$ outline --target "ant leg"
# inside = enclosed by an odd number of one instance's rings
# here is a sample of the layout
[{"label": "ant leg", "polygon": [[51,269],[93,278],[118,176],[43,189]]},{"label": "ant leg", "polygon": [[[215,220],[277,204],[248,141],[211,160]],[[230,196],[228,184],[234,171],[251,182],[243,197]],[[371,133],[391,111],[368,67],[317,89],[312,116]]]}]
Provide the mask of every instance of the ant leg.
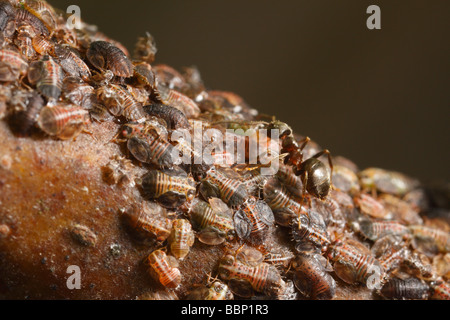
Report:
[{"label": "ant leg", "polygon": [[[299,215],[302,214],[302,209],[304,201],[304,200],[306,193],[306,187],[308,179],[308,172],[306,171],[304,171],[301,176],[302,187],[302,191],[300,203],[300,210]],[[307,210],[306,213],[308,216]]]},{"label": "ant leg", "polygon": [[325,149],[321,151],[312,156],[312,158],[318,158],[325,154],[327,154],[330,166],[331,168],[332,166],[330,151],[327,149]]},{"label": "ant leg", "polygon": [[97,143],[98,141],[99,140],[95,137],[93,132],[86,129],[82,129],[82,131],[80,132],[90,135]]},{"label": "ant leg", "polygon": [[121,132],[120,131],[108,142],[106,143],[122,143],[127,141],[127,139],[118,139],[119,135],[120,137]]},{"label": "ant leg", "polygon": [[300,146],[300,150],[302,151],[304,149],[308,142],[310,142],[311,139],[308,136],[306,137],[302,140],[298,142]]},{"label": "ant leg", "polygon": [[292,262],[289,262],[288,268],[285,273],[285,274],[289,274],[288,273],[290,270],[292,266]]},{"label": "ant leg", "polygon": [[213,283],[213,282],[217,281],[218,277],[216,274],[216,277],[213,278],[211,272],[207,273],[206,272],[207,279],[207,283],[208,285]]},{"label": "ant leg", "polygon": [[30,91],[33,90],[30,86],[25,83],[24,84],[24,80],[26,76],[24,75],[25,76],[20,76],[19,81],[20,85],[21,85],[26,88],[26,89]]},{"label": "ant leg", "polygon": [[[213,278],[213,282],[217,281],[218,279],[218,274]],[[211,273],[210,272],[210,274],[211,274]]]},{"label": "ant leg", "polygon": [[245,245],[245,243],[243,243],[237,248],[239,249],[235,250],[234,254],[234,258],[237,260],[238,260],[237,258],[238,254],[242,251]]},{"label": "ant leg", "polygon": [[225,242],[225,244],[224,242],[225,252],[229,252],[232,251],[233,247],[233,244],[229,242]]}]

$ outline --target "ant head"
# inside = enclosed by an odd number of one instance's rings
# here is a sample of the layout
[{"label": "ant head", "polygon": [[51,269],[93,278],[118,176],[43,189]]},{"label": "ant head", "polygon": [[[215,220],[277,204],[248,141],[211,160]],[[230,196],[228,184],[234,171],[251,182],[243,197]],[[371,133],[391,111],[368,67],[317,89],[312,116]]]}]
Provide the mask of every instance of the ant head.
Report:
[{"label": "ant head", "polygon": [[279,131],[279,135],[280,137],[287,136],[291,135],[293,131],[292,130],[290,126],[285,123],[278,120],[273,120],[268,127],[269,131],[271,129],[275,129]]}]

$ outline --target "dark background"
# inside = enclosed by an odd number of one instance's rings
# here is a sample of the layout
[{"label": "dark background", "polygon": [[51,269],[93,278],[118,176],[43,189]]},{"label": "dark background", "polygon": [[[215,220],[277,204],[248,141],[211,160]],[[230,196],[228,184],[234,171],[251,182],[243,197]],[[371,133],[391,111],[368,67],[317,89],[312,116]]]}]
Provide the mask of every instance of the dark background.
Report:
[{"label": "dark background", "polygon": [[[183,66],[197,65],[208,88],[233,91],[262,113],[273,114],[293,127],[296,132],[307,135],[334,154],[349,157],[362,169],[371,166],[400,171],[427,181],[434,180],[450,181],[450,174],[447,165],[449,161],[450,53],[450,0],[414,1],[364,1],[360,0],[290,1],[232,0],[224,1],[192,0],[127,1],[49,0],[51,4],[63,10],[73,3],[80,6],[82,20],[96,25],[108,36],[121,42],[132,52],[137,37],[148,31],[155,37],[158,49],[156,63],[166,63],[178,69]],[[366,26],[366,8],[374,3],[381,8],[381,30],[368,30]]]}]

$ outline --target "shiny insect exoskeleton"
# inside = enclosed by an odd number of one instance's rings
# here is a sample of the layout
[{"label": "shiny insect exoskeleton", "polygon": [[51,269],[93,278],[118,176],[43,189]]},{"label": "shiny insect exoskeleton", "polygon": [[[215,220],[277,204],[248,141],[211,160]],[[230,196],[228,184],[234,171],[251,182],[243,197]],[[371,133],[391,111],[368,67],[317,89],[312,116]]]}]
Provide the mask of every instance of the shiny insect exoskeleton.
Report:
[{"label": "shiny insect exoskeleton", "polygon": [[226,239],[228,234],[234,229],[231,209],[221,200],[217,198],[211,198],[208,203],[196,198],[191,203],[188,215],[193,226],[198,231],[197,234],[198,239],[203,243],[210,245],[215,245],[223,243]]},{"label": "shiny insect exoskeleton", "polygon": [[278,170],[276,173],[277,178],[279,179],[282,184],[288,188],[290,192],[294,194],[296,196],[301,197],[301,192],[303,188],[302,185],[301,179],[296,175],[295,175],[292,167],[284,164],[280,162]]},{"label": "shiny insect exoskeleton", "polygon": [[[65,44],[69,45],[74,48],[80,49],[84,54],[86,50],[83,46],[80,45],[80,39],[76,31],[80,30],[76,28],[70,28],[64,19],[60,16],[58,19],[58,23],[55,29],[52,33],[52,38],[56,43],[61,44]],[[81,24],[86,25],[82,22],[81,20]]]},{"label": "shiny insect exoskeleton", "polygon": [[147,91],[145,88],[133,86],[132,86],[128,84],[126,86],[127,91],[133,96],[136,101],[143,105],[147,104],[149,100],[149,96]]},{"label": "shiny insect exoskeleton", "polygon": [[164,104],[169,105],[179,110],[184,113],[187,118],[196,118],[200,114],[200,110],[196,103],[191,99],[182,93],[172,89],[167,90],[160,89],[159,92]]},{"label": "shiny insect exoskeleton", "polygon": [[374,241],[383,237],[390,235],[402,236],[409,233],[409,228],[395,221],[372,221],[366,218],[361,218],[359,222],[356,223],[359,225],[359,231],[364,237]]},{"label": "shiny insect exoskeleton", "polygon": [[78,224],[76,224],[71,227],[69,231],[72,238],[77,242],[82,245],[90,247],[96,246],[95,245],[97,241],[97,237],[96,235],[91,229],[84,225]]},{"label": "shiny insect exoskeleton", "polygon": [[208,284],[205,286],[199,286],[190,291],[185,300],[233,300],[234,297],[228,286],[219,280],[208,280]]},{"label": "shiny insect exoskeleton", "polygon": [[96,87],[107,86],[114,81],[114,74],[109,70],[103,71],[105,72],[100,73],[94,70],[92,70],[93,72],[89,82]]},{"label": "shiny insect exoskeleton", "polygon": [[76,77],[78,77],[86,81],[91,77],[91,73],[89,68],[76,51],[67,45],[54,45],[54,57],[56,58],[60,65],[67,74]]},{"label": "shiny insect exoskeleton", "polygon": [[246,244],[244,244],[239,247],[234,253],[235,256],[237,260],[244,264],[252,267],[256,267],[261,264],[264,260],[266,254],[268,253],[266,248],[260,245],[258,249],[253,247]]},{"label": "shiny insect exoskeleton", "polygon": [[369,280],[380,283],[384,272],[379,262],[374,258],[366,247],[358,242],[350,239],[345,240],[338,238],[329,245],[327,252],[327,256],[333,263],[333,268],[338,277],[350,284],[359,282],[360,283],[367,284]]},{"label": "shiny insect exoskeleton", "polygon": [[434,252],[434,247],[440,252],[450,252],[450,233],[436,228],[427,227],[422,225],[412,225],[408,227],[414,237],[415,242],[416,240],[416,245],[420,246],[423,245],[423,248],[429,249]]},{"label": "shiny insect exoskeleton", "polygon": [[194,244],[195,238],[191,225],[189,221],[185,219],[175,219],[172,223],[172,230],[170,235],[168,239],[170,250],[173,256],[181,260],[185,258],[189,252],[190,248]]},{"label": "shiny insect exoskeleton", "polygon": [[379,293],[384,297],[388,299],[414,300],[423,300],[428,299],[431,291],[429,285],[420,280],[415,278],[402,279],[394,278],[385,284],[384,284]]},{"label": "shiny insect exoskeleton", "polygon": [[33,48],[38,54],[43,55],[47,54],[53,51],[54,47],[54,43],[46,37],[42,35],[38,35],[38,36],[33,37],[31,43],[32,44]]},{"label": "shiny insect exoskeleton", "polygon": [[40,111],[38,121],[37,121],[39,128],[49,135],[58,137],[60,139],[64,140],[76,137],[80,132],[84,130],[89,121],[89,114],[87,110],[73,105],[68,105],[66,106],[56,106],[52,107],[46,106]]},{"label": "shiny insect exoskeleton", "polygon": [[196,191],[195,185],[192,179],[187,177],[186,174],[182,175],[176,171],[165,171],[153,170],[142,176],[142,187],[145,197],[158,200],[160,204],[168,208],[176,208],[182,205],[187,200],[191,200],[193,197]]},{"label": "shiny insect exoskeleton", "polygon": [[369,168],[357,173],[360,180],[361,188],[369,190],[377,190],[381,192],[401,196],[405,194],[410,191],[418,185],[418,182],[400,173],[392,171],[389,171],[377,168]]},{"label": "shiny insect exoskeleton", "polygon": [[258,196],[261,190],[263,190],[265,183],[269,180],[269,176],[261,174],[260,170],[252,170],[246,174],[242,177],[243,181],[245,184],[249,194],[253,195]]},{"label": "shiny insect exoskeleton", "polygon": [[328,235],[327,231],[325,227],[318,223],[314,223],[313,219],[319,217],[313,217],[316,213],[312,210],[308,210],[308,215],[302,213],[298,218],[298,223],[292,223],[292,231],[293,239],[297,242],[296,247],[297,251],[302,252],[311,250],[318,250],[324,253],[331,242]]},{"label": "shiny insect exoskeleton", "polygon": [[31,84],[36,84],[36,87],[39,92],[48,99],[52,99],[56,100],[60,97],[64,75],[63,69],[57,64],[51,56],[45,55],[41,60],[31,63],[28,73],[28,79]]},{"label": "shiny insect exoskeleton", "polygon": [[51,34],[50,33],[49,31],[42,21],[37,17],[27,10],[23,8],[19,8],[16,12],[15,21],[16,25],[16,29],[20,29],[22,27],[31,27],[32,31],[32,36],[39,35],[43,35],[47,37]]},{"label": "shiny insect exoskeleton", "polygon": [[122,131],[123,135],[127,140],[127,148],[134,157],[141,162],[146,163],[151,163],[163,167],[172,167],[175,163],[177,158],[176,157],[174,146],[157,134],[154,129],[149,129],[143,124],[137,124],[129,123],[124,126]]},{"label": "shiny insect exoskeleton", "polygon": [[127,78],[133,76],[133,65],[123,51],[111,43],[104,41],[95,41],[91,43],[89,48],[86,54],[87,58],[91,64],[95,67],[100,70],[104,70],[106,69],[112,71],[113,74],[117,76]]},{"label": "shiny insect exoskeleton", "polygon": [[[293,166],[295,174],[301,176],[303,187],[302,197],[305,195],[305,189],[310,194],[320,199],[325,199],[330,191],[332,183],[332,178],[333,166],[329,150],[324,150],[317,153],[310,158],[303,160],[303,155],[302,151],[310,140],[308,137],[301,141],[299,145],[293,134],[293,130],[286,124],[280,121],[274,120],[267,127],[269,135],[272,129],[278,130],[281,141],[281,153],[285,153],[289,154],[285,158],[285,163]],[[329,164],[331,171],[331,175],[326,165],[317,158],[327,154]]]},{"label": "shiny insect exoskeleton", "polygon": [[252,289],[272,297],[279,297],[284,291],[286,285],[275,266],[262,262],[255,266],[251,265],[231,254],[227,254],[220,260],[219,269],[219,277],[230,282],[228,284],[233,293],[240,296],[247,297],[252,296]]},{"label": "shiny insect exoskeleton", "polygon": [[358,193],[360,190],[360,186],[358,177],[355,172],[354,172],[348,168],[341,165],[333,165],[333,172],[332,176],[333,186],[338,189],[345,192],[352,194]]},{"label": "shiny insect exoskeleton", "polygon": [[401,265],[409,255],[409,251],[405,245],[399,244],[393,244],[386,249],[382,254],[376,257],[383,269],[385,273],[384,279],[389,278],[391,274],[395,273]]},{"label": "shiny insect exoskeleton", "polygon": [[185,114],[179,110],[173,107],[167,105],[159,104],[148,105],[143,107],[145,112],[149,115],[157,117],[163,119],[167,124],[168,130],[185,129],[190,129],[191,126]]},{"label": "shiny insect exoskeleton", "polygon": [[151,91],[152,94],[154,94],[153,90],[155,89],[156,85],[155,80],[156,82],[156,78],[151,66],[151,65],[145,62],[138,62],[140,63],[135,63],[134,68],[134,78],[133,84],[138,87],[143,87],[147,89],[148,90],[147,94]]},{"label": "shiny insect exoskeleton", "polygon": [[135,46],[134,53],[134,59],[145,62],[150,63],[150,64],[154,62],[155,56],[157,52],[156,44],[154,39],[152,35],[148,32],[146,32],[145,36],[141,37],[139,37]]},{"label": "shiny insect exoskeleton", "polygon": [[64,97],[74,104],[82,107],[86,109],[91,109],[93,105],[97,102],[94,88],[82,80],[77,77],[69,76],[64,79],[62,88]]},{"label": "shiny insect exoskeleton", "polygon": [[33,39],[35,35],[34,31],[32,27],[28,25],[20,26],[17,30],[17,34],[14,40],[14,43],[17,47],[22,55],[23,56],[29,60],[33,59],[34,56],[36,52],[35,51],[33,45]]},{"label": "shiny insect exoskeleton", "polygon": [[[328,150],[324,150],[316,153],[306,160],[303,161],[304,156],[302,151],[310,140],[309,138],[302,139],[300,147],[294,136],[291,128],[286,124],[276,120],[269,123],[259,121],[252,122],[263,126],[262,128],[266,129],[269,137],[272,138],[273,130],[278,131],[279,137],[281,141],[281,154],[284,154],[284,163],[293,167],[295,175],[300,176],[302,187],[302,196],[304,196],[307,190],[312,195],[320,199],[325,199],[331,188],[331,175],[324,163],[317,159],[323,155],[327,155],[331,172],[333,171],[333,167],[330,154]],[[229,123],[234,121],[225,121]]]},{"label": "shiny insect exoskeleton", "polygon": [[331,299],[335,296],[336,288],[336,282],[327,271],[327,261],[320,254],[298,254],[292,262],[292,268],[294,271],[294,284],[301,294],[311,299],[321,299],[319,300]]},{"label": "shiny insect exoskeleton", "polygon": [[404,238],[399,237],[392,234],[390,234],[376,240],[373,244],[370,249],[376,257],[380,256],[387,252],[390,247],[395,247],[397,248],[401,246],[406,246],[408,242],[406,242]]},{"label": "shiny insect exoskeleton", "polygon": [[130,122],[124,125],[120,133],[124,138],[128,139],[134,136],[144,140],[150,133],[156,135],[162,139],[168,141],[169,136],[168,131],[166,125],[164,121],[155,117],[145,119],[147,120],[143,122]]},{"label": "shiny insect exoskeleton", "polygon": [[[231,92],[208,90],[196,67],[176,70],[166,65],[153,65],[157,48],[152,35],[144,33],[136,45],[132,62],[125,47],[69,13],[55,10],[44,0],[0,0],[0,121],[9,143],[0,153],[0,183],[7,192],[11,174],[17,173],[20,149],[31,142],[41,151],[40,145],[61,146],[67,151],[95,149],[108,152],[100,154],[94,179],[104,184],[103,189],[128,202],[113,213],[113,228],[103,231],[126,232],[105,244],[94,224],[98,213],[87,219],[81,216],[63,228],[65,239],[87,253],[106,253],[105,263],[112,262],[140,282],[144,261],[138,267],[132,260],[140,251],[150,249],[141,258],[149,265],[154,281],[147,275],[148,284],[138,282],[136,297],[143,299],[186,299],[219,300],[232,298],[257,300],[274,299],[397,299],[450,299],[449,188],[418,184],[415,180],[396,172],[373,168],[362,171],[347,158],[333,156],[313,141],[294,133],[290,125],[258,113],[239,96]],[[0,217],[0,244],[13,244],[20,232],[13,211]],[[75,143],[50,141],[54,139],[71,139],[84,130],[90,130],[89,119],[98,120],[92,126],[94,141],[83,135]],[[95,197],[100,195],[91,184],[81,189]],[[206,277],[205,272],[214,272],[217,278]],[[8,289],[5,297],[18,295]],[[109,207],[117,207],[117,203],[110,201]],[[108,210],[99,206],[100,213]]]},{"label": "shiny insect exoskeleton", "polygon": [[23,76],[27,73],[28,63],[21,57],[20,53],[13,50],[5,49],[0,49],[0,81],[13,81],[17,80],[19,76]]},{"label": "shiny insect exoskeleton", "polygon": [[146,262],[150,268],[150,272],[153,278],[158,281],[164,286],[170,288],[176,288],[181,282],[181,274],[178,268],[178,264],[175,258],[166,254],[163,250],[159,249],[154,251],[147,257]]},{"label": "shiny insect exoskeleton", "polygon": [[257,198],[252,196],[247,199],[235,213],[233,219],[236,232],[239,237],[252,243],[263,243],[266,239],[275,220],[271,209],[264,201],[255,199]]},{"label": "shiny insect exoskeleton", "polygon": [[349,216],[352,211],[354,211],[354,207],[355,207],[352,197],[346,193],[339,190],[332,190],[330,193],[330,197],[338,203],[342,210],[346,212],[346,216],[347,214]]},{"label": "shiny insect exoskeleton", "polygon": [[408,254],[403,262],[403,266],[406,271],[410,274],[420,279],[427,280],[431,280],[436,278],[436,271],[430,261],[426,255],[419,252],[408,252]]},{"label": "shiny insect exoskeleton", "polygon": [[277,223],[283,226],[289,227],[292,223],[300,214],[306,214],[305,208],[301,204],[301,198],[293,194],[277,179],[270,179],[264,186],[264,198],[266,202],[272,209]]},{"label": "shiny insect exoskeleton", "polygon": [[242,204],[249,196],[245,185],[240,179],[236,178],[232,178],[228,177],[225,173],[219,170],[214,167],[212,167],[206,172],[206,176],[202,182],[200,191],[205,198],[216,197],[220,198],[231,207],[236,207]]},{"label": "shiny insect exoskeleton", "polygon": [[290,267],[289,266],[291,262],[294,257],[294,255],[290,250],[286,249],[277,249],[275,250],[271,250],[271,251],[264,254],[264,257],[263,262],[265,262],[276,266],[280,266],[286,269]]},{"label": "shiny insect exoskeleton", "polygon": [[375,198],[367,194],[362,193],[354,197],[354,202],[357,207],[359,207],[360,211],[364,214],[376,219],[392,219],[392,213],[386,209],[382,203]]},{"label": "shiny insect exoskeleton", "polygon": [[142,105],[124,88],[119,85],[114,84],[110,84],[107,86],[103,86],[97,89],[97,95],[100,102],[101,102],[108,108],[109,112],[115,116],[121,116],[125,117],[128,121],[132,121],[141,122],[145,121],[145,115],[142,109]]},{"label": "shiny insect exoskeleton", "polygon": [[124,218],[126,222],[132,229],[154,238],[158,241],[161,242],[165,241],[170,235],[171,231],[172,221],[161,214],[161,207],[158,208],[156,204],[151,205],[153,206],[143,204],[142,206],[134,205],[129,208],[122,213]]},{"label": "shiny insect exoskeleton", "polygon": [[333,167],[330,155],[328,150],[324,150],[316,154],[310,158],[303,161],[296,171],[296,174],[301,176],[302,181],[303,185],[303,190],[302,195],[304,195],[306,190],[310,194],[320,199],[325,199],[328,195],[331,189],[332,181],[331,176],[325,164],[318,159],[321,155],[328,154],[329,164],[332,173]]},{"label": "shiny insect exoskeleton", "polygon": [[56,14],[54,10],[46,1],[36,0],[27,0],[23,2],[23,4],[25,9],[34,15],[41,20],[49,31],[51,31],[55,29],[57,25],[57,18]]},{"label": "shiny insect exoskeleton", "polygon": [[104,105],[97,103],[93,103],[90,108],[89,111],[92,120],[99,122],[112,121],[114,120],[114,117],[108,110]]},{"label": "shiny insect exoskeleton", "polygon": [[335,193],[330,193],[330,196],[324,201],[319,200],[315,198],[311,200],[311,208],[318,211],[323,218],[325,223],[330,226],[337,227],[342,230],[345,226],[347,222],[347,212],[348,208],[344,206],[336,200],[334,199]]}]

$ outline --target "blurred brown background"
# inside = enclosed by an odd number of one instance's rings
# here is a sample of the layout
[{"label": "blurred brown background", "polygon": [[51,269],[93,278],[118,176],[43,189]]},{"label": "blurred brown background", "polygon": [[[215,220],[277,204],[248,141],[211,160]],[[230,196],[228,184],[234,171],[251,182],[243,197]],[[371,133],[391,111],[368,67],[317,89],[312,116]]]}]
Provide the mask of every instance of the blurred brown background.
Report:
[{"label": "blurred brown background", "polygon": [[[148,31],[156,38],[158,50],[156,63],[166,63],[177,68],[193,65],[198,67],[208,88],[233,91],[243,96],[246,101],[262,113],[273,114],[290,124],[297,132],[307,135],[334,154],[346,156],[354,161],[362,168],[374,166],[401,171],[424,180],[450,180],[449,160],[450,56],[450,0],[416,1],[368,1],[358,0],[290,1],[240,0],[216,1],[200,0],[128,1],[50,0],[51,4],[65,10],[69,4],[80,5],[83,20],[97,25],[102,32],[126,45],[131,52],[137,37]],[[374,3],[381,8],[381,30],[368,30],[366,26],[366,8]]]}]

